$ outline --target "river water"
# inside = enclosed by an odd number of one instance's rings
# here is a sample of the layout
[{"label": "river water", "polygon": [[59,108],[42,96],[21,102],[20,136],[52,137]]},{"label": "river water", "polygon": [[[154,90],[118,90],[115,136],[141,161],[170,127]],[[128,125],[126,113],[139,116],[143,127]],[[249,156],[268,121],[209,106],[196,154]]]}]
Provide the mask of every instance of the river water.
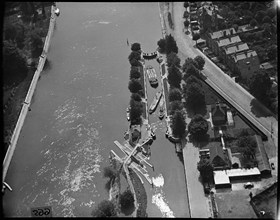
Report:
[{"label": "river water", "polygon": [[[113,143],[114,139],[123,142],[123,135],[128,125],[126,118],[126,108],[129,102],[130,94],[128,87],[130,65],[127,58],[131,51],[127,44],[127,38],[130,43],[139,42],[144,52],[154,52],[157,46],[157,42],[161,37],[158,3],[71,3],[58,3],[61,13],[57,19],[54,34],[52,38],[48,58],[49,63],[43,72],[39,81],[32,101],[31,110],[27,116],[18,141],[5,181],[13,188],[12,192],[6,191],[3,200],[3,205],[5,216],[31,216],[30,208],[44,206],[52,206],[52,216],[62,217],[75,216],[90,216],[93,206],[103,200],[108,198],[108,193],[104,187],[107,180],[102,177],[102,168],[108,165],[108,157],[110,149],[119,152]],[[186,194],[182,194],[185,190],[183,166],[176,156],[173,145],[164,138],[165,126],[154,114],[151,118],[152,125],[158,128],[157,133],[158,137],[152,146],[152,153],[151,162],[155,164],[154,178],[165,178],[165,188],[159,184],[160,189],[150,189],[145,182],[148,197],[148,216],[187,216],[186,211],[188,204]],[[158,203],[162,202],[170,209],[169,215],[165,213]],[[156,90],[149,88],[148,94],[150,103]],[[163,195],[156,203],[154,195]],[[173,160],[167,168],[166,163],[169,159]],[[156,61],[149,61],[152,65],[157,66]]]}]

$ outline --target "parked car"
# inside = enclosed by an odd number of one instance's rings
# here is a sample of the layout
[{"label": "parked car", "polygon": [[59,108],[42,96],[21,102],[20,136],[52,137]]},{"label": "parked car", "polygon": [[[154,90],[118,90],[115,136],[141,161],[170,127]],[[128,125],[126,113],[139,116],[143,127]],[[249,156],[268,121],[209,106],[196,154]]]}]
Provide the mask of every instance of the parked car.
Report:
[{"label": "parked car", "polygon": [[274,163],[271,163],[271,167],[273,171],[275,168],[275,167]]},{"label": "parked car", "polygon": [[244,184],[244,187],[245,189],[254,187],[254,184],[250,182],[248,182]]}]

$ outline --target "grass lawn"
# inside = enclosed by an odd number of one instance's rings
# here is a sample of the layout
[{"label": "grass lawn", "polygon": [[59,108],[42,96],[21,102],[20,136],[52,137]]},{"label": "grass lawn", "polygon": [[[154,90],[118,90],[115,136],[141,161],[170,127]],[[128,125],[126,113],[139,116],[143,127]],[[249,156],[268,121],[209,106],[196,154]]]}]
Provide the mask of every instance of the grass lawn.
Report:
[{"label": "grass lawn", "polygon": [[255,213],[249,201],[249,191],[245,191],[247,192],[245,194],[243,189],[239,191],[233,191],[226,193],[216,193],[215,196],[215,200],[217,205],[219,216],[219,218],[242,218],[240,219],[247,218],[257,218]]}]

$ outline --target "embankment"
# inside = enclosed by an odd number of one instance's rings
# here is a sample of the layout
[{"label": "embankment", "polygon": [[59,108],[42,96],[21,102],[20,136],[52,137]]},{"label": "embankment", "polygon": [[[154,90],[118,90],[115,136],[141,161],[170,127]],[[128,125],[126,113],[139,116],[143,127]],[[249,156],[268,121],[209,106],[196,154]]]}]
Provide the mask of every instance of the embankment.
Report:
[{"label": "embankment", "polygon": [[51,17],[50,21],[49,28],[45,41],[43,51],[39,59],[39,62],[31,83],[27,94],[24,102],[18,119],[14,130],[10,141],[9,146],[4,159],[3,164],[3,172],[2,176],[4,181],[14,152],[24,121],[28,111],[30,108],[31,101],[40,75],[43,69],[47,57],[47,53],[49,49],[50,44],[50,40],[54,30],[55,20],[56,20],[56,16],[54,13],[55,8],[53,5],[51,8]]}]

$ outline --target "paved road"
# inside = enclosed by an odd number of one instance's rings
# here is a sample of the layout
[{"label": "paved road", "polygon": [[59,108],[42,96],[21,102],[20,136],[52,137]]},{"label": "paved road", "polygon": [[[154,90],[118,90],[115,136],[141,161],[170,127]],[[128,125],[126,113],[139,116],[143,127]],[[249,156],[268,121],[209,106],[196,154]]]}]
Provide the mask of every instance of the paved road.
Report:
[{"label": "paved road", "polygon": [[[273,127],[272,139],[276,147],[278,147],[278,122],[275,117],[271,116],[262,116],[265,115],[271,115],[271,112],[259,102],[255,102],[257,107],[253,107],[251,103],[254,99],[254,97],[227,75],[210,60],[200,51],[194,47],[195,42],[191,40],[189,36],[185,35],[183,32],[184,27],[183,22],[183,14],[185,9],[183,6],[183,2],[174,2],[169,5],[173,5],[174,16],[174,21],[175,27],[173,33],[175,39],[177,43],[179,49],[181,53],[181,60],[184,61],[188,57],[194,57],[200,55],[205,58],[206,64],[205,62],[204,73],[207,77],[207,82],[213,87],[222,95],[235,107],[240,111],[253,123],[269,137],[267,138],[271,138],[271,127]],[[166,31],[170,34],[170,29]]]}]

